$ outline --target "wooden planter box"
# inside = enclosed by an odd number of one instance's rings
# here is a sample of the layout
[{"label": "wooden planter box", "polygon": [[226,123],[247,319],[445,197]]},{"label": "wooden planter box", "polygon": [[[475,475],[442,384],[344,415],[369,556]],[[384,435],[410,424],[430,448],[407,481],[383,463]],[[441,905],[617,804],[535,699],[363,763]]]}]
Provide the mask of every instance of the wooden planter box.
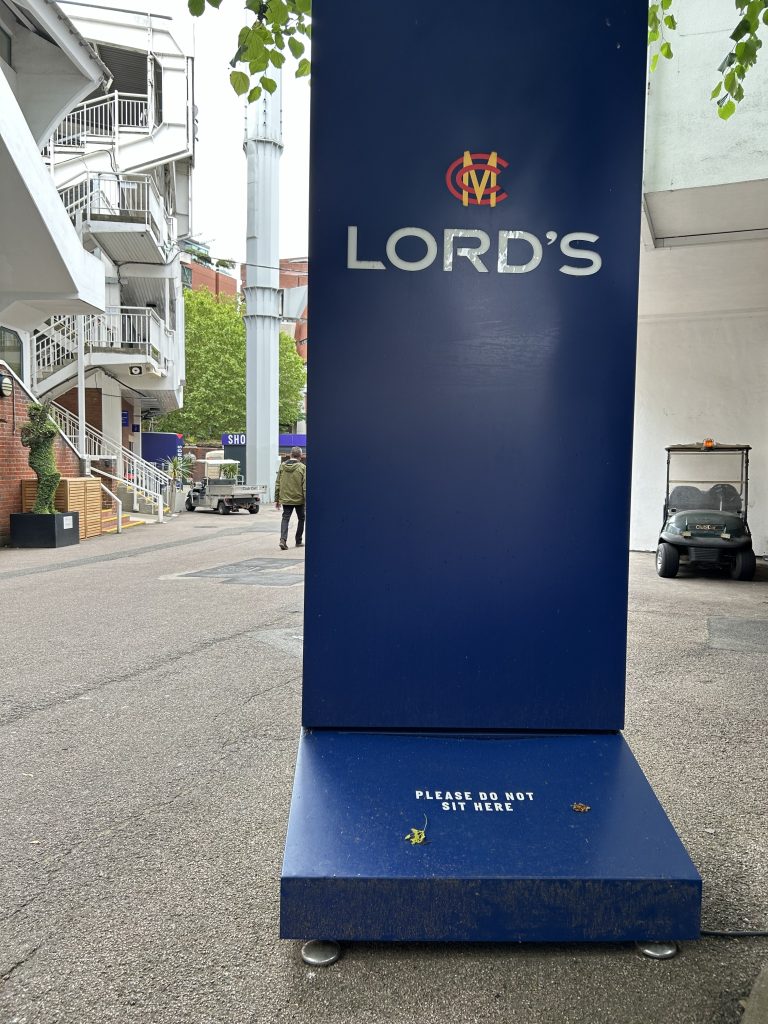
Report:
[{"label": "wooden planter box", "polygon": [[79,514],[75,511],[55,514],[15,513],[10,514],[11,546],[21,548],[56,548],[80,543]]},{"label": "wooden planter box", "polygon": [[[54,502],[58,512],[79,512],[79,539],[85,539],[102,535],[101,492],[99,481],[92,477],[80,478],[62,478],[57,489]],[[22,480],[22,513],[32,512],[37,494],[37,479],[32,480]]]}]

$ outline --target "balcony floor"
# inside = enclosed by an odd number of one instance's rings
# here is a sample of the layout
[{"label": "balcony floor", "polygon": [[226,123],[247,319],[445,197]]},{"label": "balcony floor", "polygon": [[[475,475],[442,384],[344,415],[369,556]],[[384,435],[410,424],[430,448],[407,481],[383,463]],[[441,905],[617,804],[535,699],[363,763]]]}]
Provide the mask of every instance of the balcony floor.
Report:
[{"label": "balcony floor", "polygon": [[121,214],[119,218],[108,216],[93,217],[84,223],[84,228],[115,263],[144,263],[161,265],[167,263],[167,257],[158,239],[142,217],[141,222],[131,223],[128,215]]}]

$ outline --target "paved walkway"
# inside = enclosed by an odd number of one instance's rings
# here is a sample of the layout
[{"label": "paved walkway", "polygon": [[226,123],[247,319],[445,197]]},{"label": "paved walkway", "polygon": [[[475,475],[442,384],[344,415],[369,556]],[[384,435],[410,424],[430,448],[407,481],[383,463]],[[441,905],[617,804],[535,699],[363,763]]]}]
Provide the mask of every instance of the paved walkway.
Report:
[{"label": "paved walkway", "polygon": [[[53,552],[0,550],[0,594],[3,644],[0,682],[0,1024],[207,1023],[269,1024],[511,1024],[707,1024],[739,1021],[741,1006],[768,955],[768,939],[709,938],[687,945],[673,962],[650,962],[626,946],[354,946],[328,971],[304,967],[294,944],[277,941],[278,879],[299,723],[303,551],[277,549],[278,514],[269,509],[254,517],[197,513]],[[696,578],[657,580],[650,555],[632,555],[627,737],[705,879],[704,927],[742,930],[768,927],[767,758],[768,572],[751,585]]]}]

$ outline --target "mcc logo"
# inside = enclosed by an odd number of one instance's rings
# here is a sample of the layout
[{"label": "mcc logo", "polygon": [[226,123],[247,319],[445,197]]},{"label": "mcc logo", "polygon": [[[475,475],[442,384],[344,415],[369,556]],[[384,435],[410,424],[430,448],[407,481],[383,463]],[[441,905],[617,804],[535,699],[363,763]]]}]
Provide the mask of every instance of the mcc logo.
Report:
[{"label": "mcc logo", "polygon": [[445,182],[452,195],[461,200],[464,206],[487,206],[494,207],[509,196],[498,184],[499,170],[508,168],[509,164],[494,151],[490,153],[472,153],[467,150],[463,155],[452,163],[446,171]]}]

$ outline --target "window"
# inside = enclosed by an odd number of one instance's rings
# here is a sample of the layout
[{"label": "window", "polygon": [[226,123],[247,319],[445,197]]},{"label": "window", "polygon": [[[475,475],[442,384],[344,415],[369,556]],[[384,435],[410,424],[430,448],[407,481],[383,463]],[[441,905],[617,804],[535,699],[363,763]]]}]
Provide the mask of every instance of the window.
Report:
[{"label": "window", "polygon": [[188,288],[192,287],[192,268],[187,264],[181,263],[181,276],[182,286]]},{"label": "window", "polygon": [[0,58],[11,67],[11,56],[12,40],[11,36],[0,27]]},{"label": "window", "polygon": [[0,359],[7,363],[10,367],[19,377],[23,376],[23,366],[22,345],[20,337],[16,332],[8,328],[0,326]]},{"label": "window", "polygon": [[157,60],[152,57],[153,67],[154,99],[154,122],[155,126],[160,125],[163,120],[163,75],[161,66]]}]

